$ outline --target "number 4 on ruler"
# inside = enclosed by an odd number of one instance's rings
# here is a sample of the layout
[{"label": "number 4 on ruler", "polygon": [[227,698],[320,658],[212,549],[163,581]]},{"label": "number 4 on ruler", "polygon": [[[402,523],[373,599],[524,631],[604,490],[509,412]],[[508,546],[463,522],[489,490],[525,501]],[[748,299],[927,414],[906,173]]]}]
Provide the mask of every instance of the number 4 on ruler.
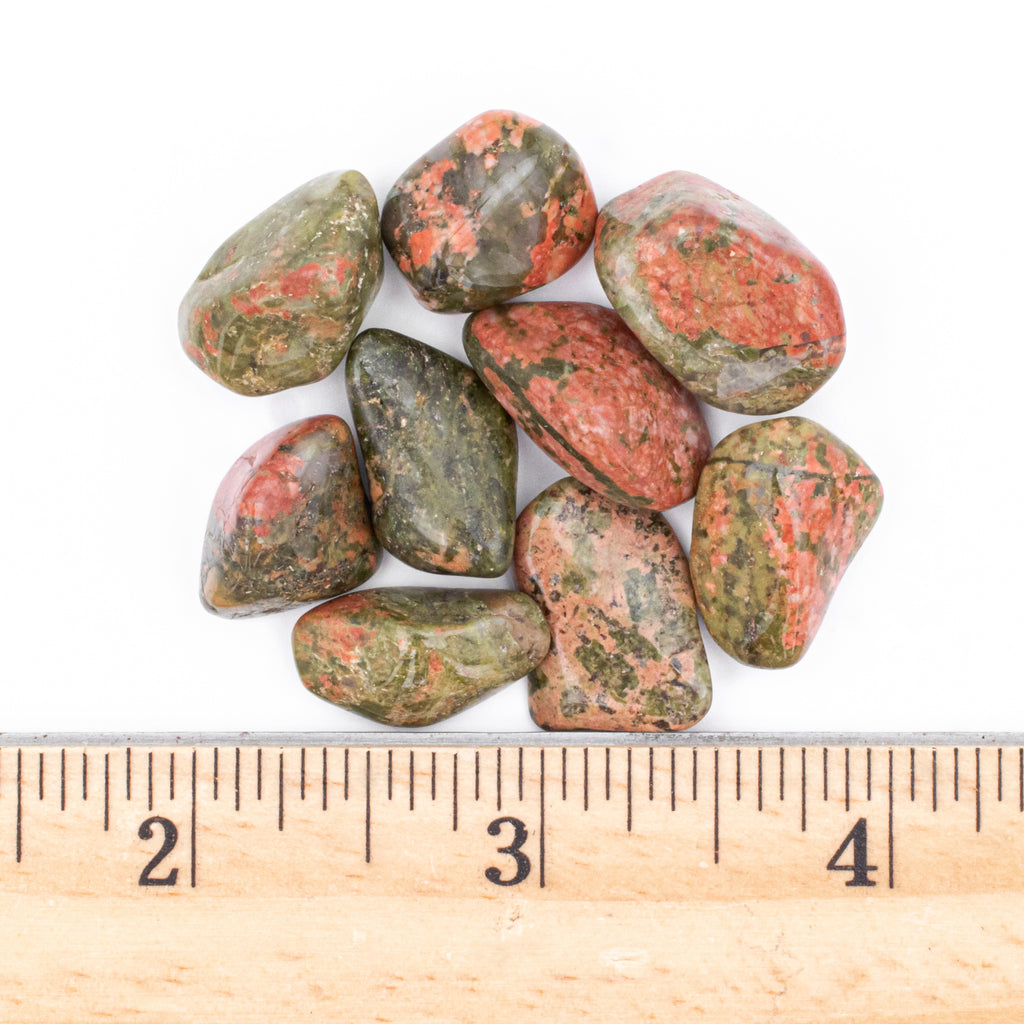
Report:
[{"label": "number 4 on ruler", "polygon": [[[845,871],[853,871],[853,878],[844,883],[848,886],[874,886],[876,883],[868,877],[868,872],[877,870],[877,866],[869,865],[867,861],[867,820],[861,817],[841,843],[827,865],[828,870]],[[853,843],[853,864],[838,864],[839,859]]]}]

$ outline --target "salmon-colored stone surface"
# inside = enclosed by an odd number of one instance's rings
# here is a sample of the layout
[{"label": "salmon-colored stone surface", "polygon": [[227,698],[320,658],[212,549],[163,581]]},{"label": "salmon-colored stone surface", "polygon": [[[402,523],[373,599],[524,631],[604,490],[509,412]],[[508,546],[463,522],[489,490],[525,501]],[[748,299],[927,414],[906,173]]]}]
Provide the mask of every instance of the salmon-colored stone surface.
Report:
[{"label": "salmon-colored stone surface", "polygon": [[711,681],[700,632],[685,552],[664,516],[611,502],[569,477],[546,489],[523,510],[518,519],[514,562],[518,586],[540,604],[553,638],[547,656],[530,674],[530,710],[535,721],[545,729],[655,731],[687,729],[705,715],[711,702]]},{"label": "salmon-colored stone surface", "polygon": [[711,445],[708,430],[696,399],[651,356],[613,310],[594,304],[574,302],[531,303],[525,302],[493,307],[470,316],[464,328],[464,347],[473,366],[497,399],[533,440],[574,477],[613,501],[658,510],[670,508],[691,498]]}]

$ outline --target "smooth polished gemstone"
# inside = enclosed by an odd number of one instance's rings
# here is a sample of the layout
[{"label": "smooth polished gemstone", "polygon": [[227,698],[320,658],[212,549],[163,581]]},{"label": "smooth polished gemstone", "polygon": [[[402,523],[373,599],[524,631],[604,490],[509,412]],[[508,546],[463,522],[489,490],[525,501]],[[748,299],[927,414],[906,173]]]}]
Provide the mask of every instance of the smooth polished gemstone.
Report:
[{"label": "smooth polished gemstone", "polygon": [[376,200],[368,181],[356,171],[330,173],[308,182],[264,211],[225,241],[208,262],[183,299],[179,312],[179,333],[186,353],[211,379],[242,395],[264,395],[323,379],[340,364],[381,284],[383,259]]},{"label": "smooth polished gemstone", "polygon": [[532,118],[507,110],[491,110],[474,118],[452,133],[407,169],[391,189],[382,208],[383,241],[419,300],[429,309],[447,312],[465,312],[484,308],[527,292],[559,277],[580,259],[593,238],[597,209],[590,183],[577,153],[559,134]]},{"label": "smooth polished gemstone", "polygon": [[703,473],[695,501],[690,566],[699,607],[710,634],[725,651],[745,664],[774,668],[792,665],[803,655],[816,634],[836,586],[880,514],[883,497],[882,485],[856,452],[820,425],[797,416],[752,423],[727,436],[715,447]]},{"label": "smooth polished gemstone", "polygon": [[600,281],[611,302],[653,355],[699,398],[718,408],[746,414],[768,414],[786,411],[805,401],[835,373],[845,351],[845,326],[838,293],[825,267],[787,230],[760,209],[730,191],[698,175],[670,171],[608,202],[599,215],[594,258]]},{"label": "smooth polished gemstone", "polygon": [[540,603],[552,634],[550,653],[530,675],[530,710],[536,722],[548,730],[685,730],[703,717],[711,703],[711,680],[700,632],[685,552],[664,516],[610,502],[569,477],[544,490],[519,516],[514,560],[518,586]]},{"label": "smooth polished gemstone", "polygon": [[343,419],[326,414],[301,420],[272,432],[251,446],[234,464],[216,491],[206,532],[201,567],[201,598],[206,609],[223,616],[236,617],[273,611],[339,595],[364,583],[376,570],[380,549],[372,532],[352,434]]},{"label": "smooth polished gemstone", "polygon": [[528,672],[547,652],[550,637],[539,607],[526,595],[506,590],[450,590],[423,588],[361,590],[310,610],[299,619],[293,630],[293,653],[304,685],[319,697],[380,722],[405,727],[426,726],[453,715]]},{"label": "smooth polished gemstone", "polygon": [[491,391],[527,434],[570,474],[611,500],[645,508],[666,509],[691,498],[711,444],[708,431],[696,399],[654,360],[614,311],[598,305],[574,302],[540,303],[527,302],[504,305],[473,314],[464,325],[464,347],[473,365]]},{"label": "smooth polished gemstone", "polygon": [[470,367],[438,350],[390,330],[370,329],[356,338],[346,364],[346,383],[368,476],[374,529],[384,548],[411,566],[430,572],[492,577],[505,573],[511,561],[515,517],[517,450],[515,425]]}]

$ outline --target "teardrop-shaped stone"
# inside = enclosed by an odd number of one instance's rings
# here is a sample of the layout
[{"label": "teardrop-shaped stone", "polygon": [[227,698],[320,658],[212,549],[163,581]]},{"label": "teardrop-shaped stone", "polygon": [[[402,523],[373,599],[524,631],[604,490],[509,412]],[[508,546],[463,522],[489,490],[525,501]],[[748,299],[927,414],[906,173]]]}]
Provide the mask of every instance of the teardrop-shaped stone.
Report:
[{"label": "teardrop-shaped stone", "polygon": [[346,384],[368,476],[375,532],[386,549],[413,567],[430,572],[495,577],[507,571],[511,560],[515,517],[517,450],[515,425],[470,367],[428,345],[389,330],[369,329],[356,338],[346,364]]},{"label": "teardrop-shaped stone", "polygon": [[611,500],[645,508],[666,509],[691,498],[710,447],[709,433],[696,399],[651,356],[613,310],[587,303],[569,302],[538,303],[522,302],[480,311],[466,320],[463,345],[475,369],[503,406],[539,446],[572,475]]},{"label": "teardrop-shaped stone", "polygon": [[227,239],[211,258],[185,296],[179,311],[179,333],[186,353],[211,379],[242,395],[264,395],[323,379],[339,365],[381,285],[383,257],[375,194],[366,179],[356,171],[335,172],[314,179],[278,201]]},{"label": "teardrop-shaped stone", "polygon": [[364,583],[376,569],[380,550],[371,528],[352,435],[343,419],[325,414],[302,420],[278,429],[256,442],[236,461],[216,491],[207,527],[201,565],[201,599],[206,609],[229,618],[268,612],[339,595]]},{"label": "teardrop-shaped stone", "polygon": [[719,408],[751,415],[784,412],[807,400],[836,370],[845,351],[845,326],[838,293],[825,267],[785,228],[760,209],[730,191],[698,175],[670,171],[608,202],[599,215],[594,257],[599,278],[611,302],[652,354],[699,398]]},{"label": "teardrop-shaped stone", "polygon": [[847,567],[877,519],[884,499],[881,483],[856,452],[820,425],[800,417],[786,417],[750,424],[730,434],[715,447],[701,477],[695,502],[691,551],[691,569],[699,607],[710,634],[725,651],[745,664],[771,668],[790,666],[802,656],[818,630],[830,600]]},{"label": "teardrop-shaped stone", "polygon": [[711,703],[711,684],[685,554],[665,516],[610,502],[570,477],[553,484],[527,505],[518,518],[514,565],[519,586],[540,603],[552,635],[551,650],[530,676],[530,709],[536,723],[549,730],[685,730],[703,717]]},{"label": "teardrop-shaped stone", "polygon": [[303,684],[317,696],[379,722],[408,727],[431,725],[460,711],[529,671],[547,652],[550,637],[539,607],[529,598],[514,591],[477,589],[385,588],[352,593],[306,612],[293,629],[293,652]]},{"label": "teardrop-shaped stone", "polygon": [[382,209],[382,231],[385,245],[421,303],[435,311],[464,312],[485,308],[527,292],[559,277],[579,260],[592,241],[597,210],[591,186],[578,155],[560,135],[532,118],[507,110],[492,110],[475,117],[452,133],[407,169],[390,190]]}]

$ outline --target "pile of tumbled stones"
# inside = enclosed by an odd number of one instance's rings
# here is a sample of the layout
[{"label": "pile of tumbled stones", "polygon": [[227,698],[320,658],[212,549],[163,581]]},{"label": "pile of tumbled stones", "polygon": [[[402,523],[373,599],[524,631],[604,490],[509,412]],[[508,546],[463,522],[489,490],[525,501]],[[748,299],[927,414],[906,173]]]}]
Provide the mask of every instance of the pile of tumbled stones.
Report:
[{"label": "pile of tumbled stones", "polygon": [[[490,111],[468,121],[413,164],[389,190],[380,218],[371,185],[356,171],[323,175],[283,198],[231,236],[212,257],[182,301],[179,324],[185,352],[208,376],[240,395],[263,395],[320,380],[346,359],[345,378],[369,487],[367,503],[352,432],[337,415],[319,415],[284,426],[253,444],[233,465],[214,497],[201,561],[201,601],[219,616],[244,616],[332,598],[298,618],[293,634],[294,657],[304,685],[319,697],[393,726],[437,723],[528,672],[531,714],[546,729],[679,730],[695,724],[710,708],[711,684],[697,613],[722,649],[745,664],[777,668],[795,663],[808,647],[845,569],[875,522],[883,500],[880,482],[851,448],[813,421],[790,415],[750,423],[712,447],[699,402],[753,416],[784,413],[807,399],[835,372],[844,354],[845,328],[837,291],[827,271],[786,229],[748,201],[694,173],[668,172],[598,207],[577,153],[550,127],[511,111]],[[357,333],[383,278],[383,243],[418,299],[432,311],[467,314],[463,342],[471,367],[417,340],[380,328]],[[403,587],[356,590],[377,570],[382,547],[419,571],[494,578],[514,567],[519,590]],[[558,277],[579,261],[593,241],[596,270],[612,308],[581,302],[507,302]],[[534,498],[516,518],[517,425],[569,474]],[[662,511],[695,497],[690,562]]]}]

